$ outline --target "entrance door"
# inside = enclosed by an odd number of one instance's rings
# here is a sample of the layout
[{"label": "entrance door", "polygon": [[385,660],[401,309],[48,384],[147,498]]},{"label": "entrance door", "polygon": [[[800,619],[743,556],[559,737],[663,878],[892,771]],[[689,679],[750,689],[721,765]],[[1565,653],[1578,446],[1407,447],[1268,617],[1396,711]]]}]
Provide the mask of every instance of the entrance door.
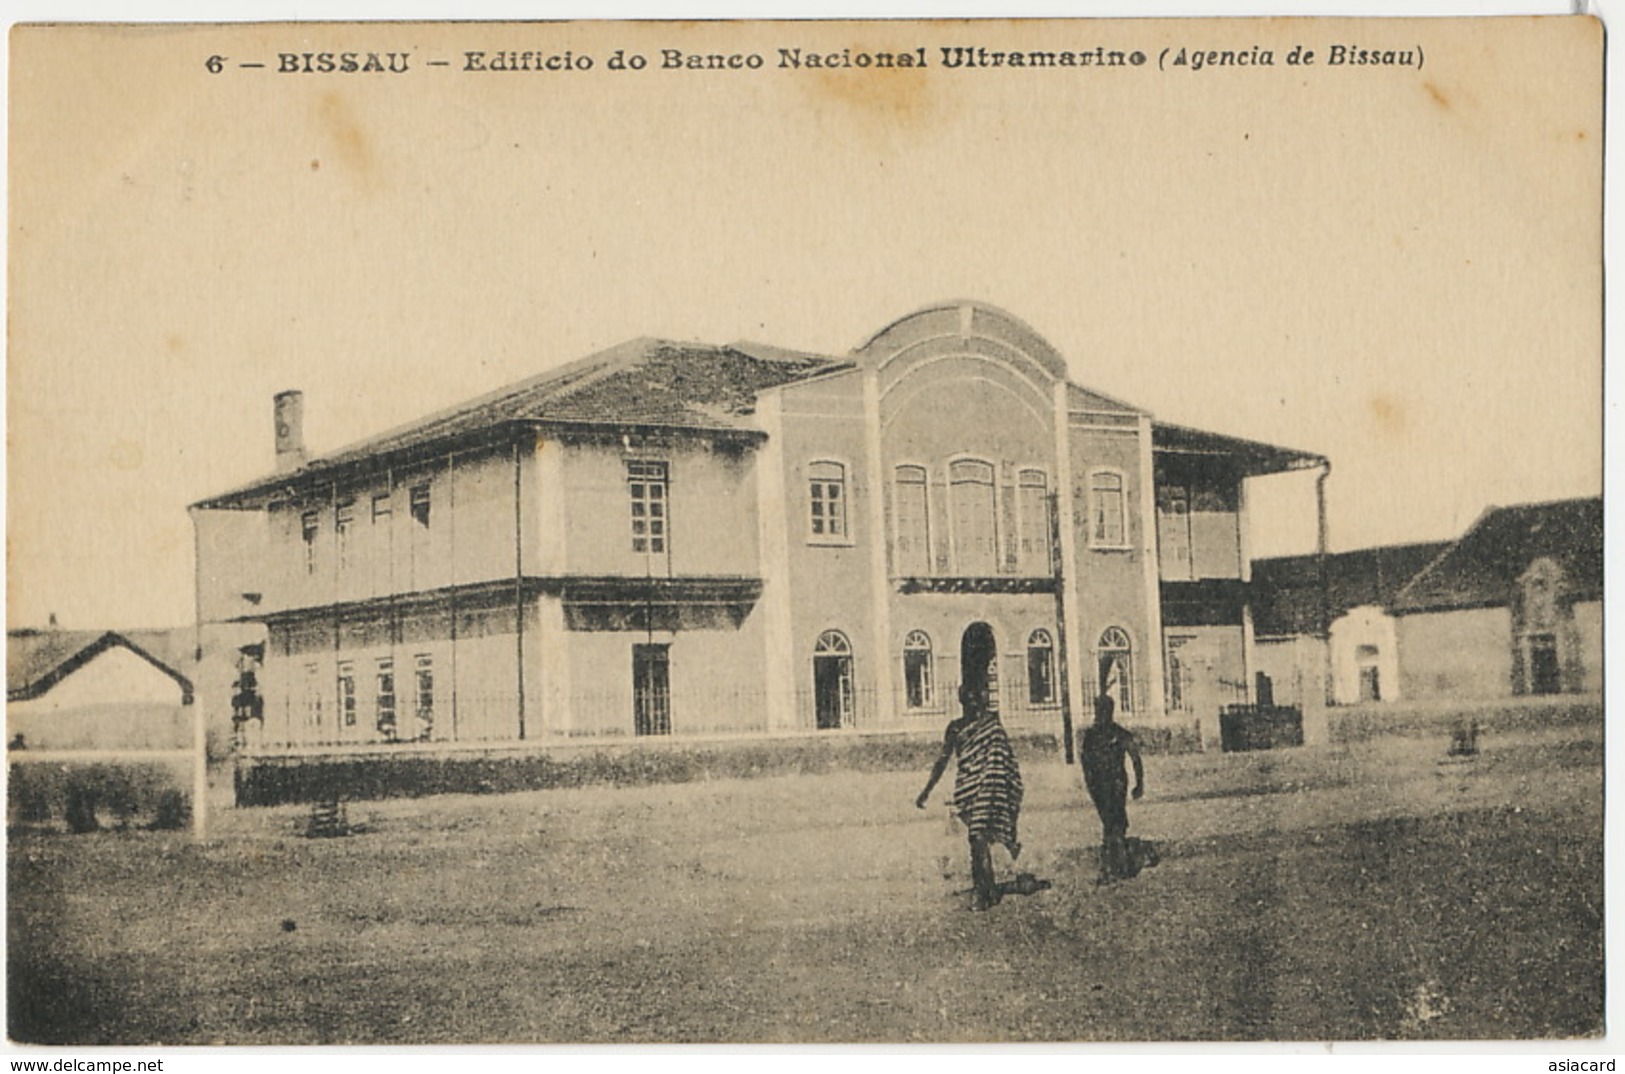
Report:
[{"label": "entrance door", "polygon": [[669,644],[634,644],[633,649],[634,724],[635,735],[670,735]]},{"label": "entrance door", "polygon": [[1528,644],[1531,692],[1535,694],[1555,694],[1561,691],[1560,671],[1555,636],[1551,634],[1529,635]]},{"label": "entrance door", "polygon": [[852,659],[850,644],[844,635],[837,631],[826,631],[816,642],[814,657],[814,703],[816,727],[820,729],[834,729],[852,725],[854,708]]},{"label": "entrance door", "polygon": [[1379,656],[1378,646],[1372,645],[1361,645],[1356,647],[1356,659],[1358,663],[1358,694],[1360,702],[1376,702],[1382,699],[1378,660]]},{"label": "entrance door", "polygon": [[967,627],[962,637],[960,651],[960,675],[962,687],[974,694],[985,694],[990,704],[997,705],[999,692],[996,643],[991,627],[984,622],[974,622]]},{"label": "entrance door", "polygon": [[1363,702],[1373,702],[1382,700],[1379,673],[1379,669],[1375,666],[1364,666],[1359,669],[1359,700]]}]

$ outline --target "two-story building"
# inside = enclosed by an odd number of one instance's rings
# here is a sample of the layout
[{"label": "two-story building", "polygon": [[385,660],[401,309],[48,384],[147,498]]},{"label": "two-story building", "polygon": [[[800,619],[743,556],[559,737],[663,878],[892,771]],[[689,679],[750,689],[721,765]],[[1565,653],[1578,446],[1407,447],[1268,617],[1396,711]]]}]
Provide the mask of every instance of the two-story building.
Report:
[{"label": "two-story building", "polygon": [[955,707],[963,643],[973,626],[994,636],[993,674],[1006,720],[1059,724],[1063,698],[1082,714],[1096,689],[1110,690],[1127,722],[1216,720],[1219,703],[1248,699],[1251,653],[1246,504],[1248,480],[1326,463],[1318,456],[1156,422],[1144,410],[1071,383],[1066,361],[1030,328],[1003,312],[970,302],[928,307],[891,324],[842,358],[743,343],[718,346],[639,339],[315,460],[304,457],[297,392],[277,397],[278,473],[196,504],[199,621],[264,623],[264,742],[271,746],[403,741],[481,742],[669,734],[758,734],[937,727]]}]

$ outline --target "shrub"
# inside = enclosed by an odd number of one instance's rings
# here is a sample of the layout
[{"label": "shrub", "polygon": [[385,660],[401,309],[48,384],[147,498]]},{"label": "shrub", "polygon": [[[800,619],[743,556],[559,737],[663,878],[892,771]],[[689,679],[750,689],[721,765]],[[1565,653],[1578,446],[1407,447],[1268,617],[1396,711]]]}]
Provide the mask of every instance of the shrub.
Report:
[{"label": "shrub", "polygon": [[161,792],[156,806],[155,815],[150,827],[155,830],[177,830],[185,828],[190,821],[190,808],[185,795],[177,789],[172,788]]},{"label": "shrub", "polygon": [[86,834],[100,829],[100,824],[96,814],[96,796],[94,791],[82,786],[75,784],[68,787],[65,818],[70,830],[77,834]]}]

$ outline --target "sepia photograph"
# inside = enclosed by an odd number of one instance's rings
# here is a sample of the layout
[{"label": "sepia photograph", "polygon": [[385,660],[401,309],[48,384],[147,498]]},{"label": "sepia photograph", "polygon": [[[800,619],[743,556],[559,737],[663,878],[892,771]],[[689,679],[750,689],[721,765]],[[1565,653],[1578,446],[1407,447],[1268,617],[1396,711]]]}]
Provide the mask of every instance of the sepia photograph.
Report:
[{"label": "sepia photograph", "polygon": [[104,1045],[1014,1044],[1543,1041],[1593,1049],[1604,1039],[1603,25],[1574,17],[15,24],[9,38],[6,1023],[11,1050]]}]

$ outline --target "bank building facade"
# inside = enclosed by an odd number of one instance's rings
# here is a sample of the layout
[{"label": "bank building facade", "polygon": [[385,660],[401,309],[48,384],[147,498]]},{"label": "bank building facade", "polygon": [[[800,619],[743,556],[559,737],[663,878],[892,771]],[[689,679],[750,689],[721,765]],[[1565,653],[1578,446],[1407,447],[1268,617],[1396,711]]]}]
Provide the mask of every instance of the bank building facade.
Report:
[{"label": "bank building facade", "polygon": [[744,342],[721,346],[638,339],[319,458],[302,449],[302,397],[290,391],[276,397],[277,472],[195,504],[199,625],[254,623],[264,632],[255,747],[263,750],[632,739],[638,736],[788,736],[938,729],[957,708],[961,642],[972,628],[994,635],[997,700],[1008,725],[1060,731],[1064,706],[1085,721],[1095,693],[1110,692],[1125,723],[1193,728],[1215,738],[1221,706],[1256,700],[1246,511],[1248,482],[1288,471],[1328,467],[1322,456],[1159,422],[1143,410],[1071,382],[1064,358],[1022,321],[979,302],[927,306],[888,325],[845,356],[821,356]]}]

